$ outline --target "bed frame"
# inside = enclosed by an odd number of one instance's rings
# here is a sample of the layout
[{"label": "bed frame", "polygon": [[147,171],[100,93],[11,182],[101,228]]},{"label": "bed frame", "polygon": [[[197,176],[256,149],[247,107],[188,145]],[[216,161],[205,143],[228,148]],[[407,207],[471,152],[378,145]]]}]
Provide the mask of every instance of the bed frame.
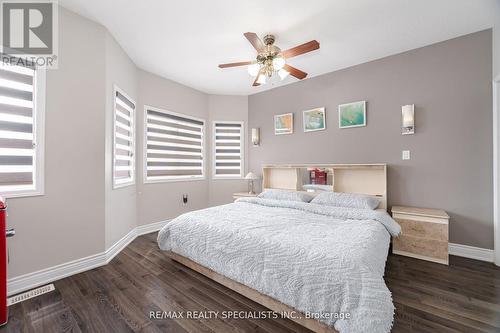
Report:
[{"label": "bed frame", "polygon": [[255,290],[215,272],[185,257],[170,251],[166,254],[175,261],[199,273],[224,286],[248,298],[253,301],[262,305],[277,313],[281,313],[285,312],[290,313],[296,313],[296,317],[302,317],[300,318],[289,318],[300,325],[318,333],[337,333],[339,332],[318,320],[305,318],[305,316],[296,310],[278,301]]},{"label": "bed frame", "polygon": [[[263,167],[263,189],[283,189],[301,191],[304,183],[304,173],[309,168],[320,168],[328,171],[328,184],[332,184],[332,190],[339,192],[355,193],[364,194],[376,197],[380,202],[379,208],[387,209],[387,164],[320,164],[311,165],[296,164],[292,165],[267,165]],[[177,262],[264,306],[277,313],[297,313],[299,318],[289,318],[297,323],[317,333],[338,333],[335,329],[315,319],[309,319],[299,312],[291,307],[240,283],[228,278],[185,257],[169,251],[167,255]]]},{"label": "bed frame", "polygon": [[[308,169],[318,168],[327,171],[328,184],[331,185],[333,191],[339,192],[365,194],[376,198],[380,201],[379,208],[387,209],[387,165],[384,163],[376,164],[301,164],[279,165],[265,165],[263,168],[263,179],[262,186],[263,190],[270,189],[281,189],[298,191],[302,191],[308,177]],[[311,194],[316,194],[320,192],[314,192]]]}]

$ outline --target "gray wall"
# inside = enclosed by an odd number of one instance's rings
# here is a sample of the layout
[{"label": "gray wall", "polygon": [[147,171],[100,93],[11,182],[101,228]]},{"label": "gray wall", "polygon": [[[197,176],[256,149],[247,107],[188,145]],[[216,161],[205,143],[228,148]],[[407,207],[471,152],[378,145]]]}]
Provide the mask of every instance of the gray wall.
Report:
[{"label": "gray wall", "polygon": [[[254,95],[249,96],[249,128],[261,127],[261,147],[249,147],[250,170],[259,171],[265,163],[358,163],[385,162],[389,164],[388,177],[388,204],[443,208],[450,214],[450,242],[492,249],[493,245],[492,160],[492,32],[487,30],[338,71]],[[367,128],[338,129],[337,105],[358,100],[367,100]],[[327,130],[305,134],[302,129],[302,110],[323,106],[327,109]],[[401,105],[416,104],[416,135],[401,136]],[[273,115],[294,112],[295,134],[275,136],[273,132]],[[400,152],[405,149],[411,150],[411,161],[402,161]]]},{"label": "gray wall", "polygon": [[[496,0],[497,7],[495,24],[493,28],[493,77],[496,81],[500,80],[500,0]],[[498,207],[499,203],[497,198],[496,206],[497,206],[495,234],[495,263],[500,266],[500,223],[498,220]],[[500,156],[500,134],[497,130],[496,137],[494,138],[496,145],[496,156]],[[500,187],[500,177],[498,177],[500,174],[500,165],[497,163],[495,172],[497,176],[496,180],[497,192]],[[500,85],[497,83],[497,96],[499,96],[496,100],[496,106],[497,114],[500,109]],[[500,130],[500,120],[497,116],[496,128]]]},{"label": "gray wall", "polygon": [[[104,28],[60,7],[59,12],[59,69],[47,71],[46,97],[45,144],[45,195],[40,196],[8,199],[8,226],[16,228],[16,237],[9,239],[10,261],[8,273],[9,277],[25,274],[104,251],[105,245],[104,210],[104,128],[105,124],[104,109],[105,90],[104,81],[105,72],[104,51]],[[93,50],[90,53],[81,50]]]},{"label": "gray wall", "polygon": [[500,74],[500,1],[498,0],[497,1],[496,22],[493,28],[493,77],[495,78],[499,76]]},{"label": "gray wall", "polygon": [[[209,124],[209,138],[212,137],[212,126],[213,121],[244,121],[244,132],[248,133],[247,123],[248,121],[248,96],[228,96],[208,95],[208,102]],[[246,191],[248,187],[247,181],[240,179],[212,179],[212,170],[210,170],[209,191],[209,206],[214,206],[229,203],[233,201],[232,194],[236,192]],[[245,140],[244,157],[244,175],[247,171],[248,159],[248,146],[249,140]],[[213,150],[212,141],[210,138],[209,142],[209,152],[207,162],[212,166],[212,152]]]},{"label": "gray wall", "polygon": [[[105,244],[107,249],[118,241],[137,225],[137,206],[136,185],[113,189],[113,173],[112,169],[113,155],[113,148],[114,84],[121,89],[137,103],[138,96],[137,91],[137,69],[135,65],[109,32],[106,31],[105,36],[106,88],[106,92],[105,159],[104,169],[105,179],[104,187],[105,189]],[[141,130],[143,126],[136,126],[137,131]],[[135,112],[141,112],[141,109],[137,108]],[[141,135],[138,131],[137,135]]]},{"label": "gray wall", "polygon": [[[142,171],[139,171],[137,180],[138,200],[138,224],[140,225],[158,222],[173,218],[185,212],[197,209],[206,208],[208,203],[208,180],[183,181],[143,184]],[[137,112],[138,133],[142,133],[144,117],[144,104],[167,110],[197,117],[208,120],[208,95],[180,84],[147,72],[139,70],[138,80],[139,102],[137,106]],[[137,170],[143,170],[143,135],[137,135]],[[183,193],[188,194],[188,205],[183,205],[182,198]],[[206,168],[207,176],[210,170]]]},{"label": "gray wall", "polygon": [[[59,69],[47,71],[45,137],[45,194],[41,196],[8,199],[9,211],[8,226],[17,229],[16,237],[9,239],[10,261],[8,273],[11,278],[100,253],[108,249],[136,226],[171,219],[184,212],[207,207],[209,201],[210,163],[210,147],[207,141],[207,179],[199,181],[144,184],[142,179],[143,111],[146,104],[203,118],[207,121],[207,135],[210,131],[209,105],[217,120],[247,120],[247,97],[227,96],[211,96],[155,75],[139,70],[105,28],[72,12],[60,7],[59,16]],[[114,83],[136,101],[137,119],[137,174],[136,185],[116,189],[112,187],[113,88]],[[230,202],[233,189],[244,189],[245,181],[239,180],[213,186],[216,202]],[[184,207],[181,198],[183,193],[189,194],[189,203]],[[81,49],[92,50],[91,57]]]},{"label": "gray wall", "polygon": [[[10,278],[103,252],[136,226],[166,220],[187,211],[230,202],[232,192],[246,190],[246,182],[242,180],[211,180],[209,141],[207,145],[207,179],[203,181],[142,184],[142,137],[143,105],[147,104],[207,119],[207,135],[212,120],[247,120],[247,170],[258,171],[263,163],[300,162],[389,162],[390,203],[445,208],[452,214],[452,242],[492,248],[491,157],[491,37],[489,32],[483,32],[355,67],[249,97],[233,96],[211,96],[138,69],[104,27],[60,7],[59,16],[59,69],[47,71],[45,167],[45,195],[41,196],[9,199],[9,226],[16,228],[17,235],[9,241],[10,255],[9,274]],[[111,174],[112,132],[112,84],[116,84],[137,100],[137,185],[113,191]],[[342,131],[337,128],[336,104],[361,99],[368,100],[368,127]],[[303,134],[300,111],[316,106],[327,106],[327,132]],[[417,135],[402,137],[399,133],[400,106],[407,103],[417,104]],[[296,134],[276,138],[272,133],[272,115],[292,111],[296,117]],[[248,144],[250,127],[262,127],[262,146],[255,148]],[[399,159],[402,148],[412,150],[412,161],[404,162]],[[191,197],[187,206],[182,205],[181,196],[185,192]],[[90,56],[83,49],[93,51]]]}]

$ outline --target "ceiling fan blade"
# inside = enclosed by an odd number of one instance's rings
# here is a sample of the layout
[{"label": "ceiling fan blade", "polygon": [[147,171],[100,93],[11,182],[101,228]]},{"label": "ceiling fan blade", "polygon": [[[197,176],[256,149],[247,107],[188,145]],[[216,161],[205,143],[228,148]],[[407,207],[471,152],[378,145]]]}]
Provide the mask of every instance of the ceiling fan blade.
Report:
[{"label": "ceiling fan blade", "polygon": [[258,86],[260,86],[260,83],[257,82],[260,75],[265,75],[265,73],[263,69],[261,69],[258,74],[255,78],[255,79],[252,85],[255,87]]},{"label": "ceiling fan blade", "polygon": [[262,52],[263,51],[265,46],[264,45],[260,38],[255,33],[251,32],[247,32],[243,34],[258,52]]},{"label": "ceiling fan blade", "polygon": [[297,56],[306,53],[310,52],[314,50],[319,49],[320,45],[319,44],[316,40],[312,40],[312,41],[305,43],[282,52],[282,56],[285,58],[289,58]]},{"label": "ceiling fan blade", "polygon": [[293,76],[301,80],[305,78],[308,74],[298,69],[287,64],[284,64],[286,65],[282,68],[284,69],[290,73]]},{"label": "ceiling fan blade", "polygon": [[256,63],[256,61],[243,61],[245,62],[239,62],[231,63],[221,64],[217,66],[220,68],[224,68],[233,67],[249,65]]},{"label": "ceiling fan blade", "polygon": [[255,86],[260,86],[260,83],[257,82],[259,75],[257,75],[252,85],[252,86],[257,87]]}]

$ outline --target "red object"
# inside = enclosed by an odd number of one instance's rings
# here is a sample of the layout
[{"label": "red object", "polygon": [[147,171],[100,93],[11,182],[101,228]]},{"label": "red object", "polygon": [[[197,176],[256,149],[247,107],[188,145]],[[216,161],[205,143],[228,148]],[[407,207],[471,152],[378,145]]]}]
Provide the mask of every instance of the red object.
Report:
[{"label": "red object", "polygon": [[327,183],[327,175],[326,171],[322,171],[318,169],[313,169],[315,170],[310,171],[311,184],[324,185],[328,184]]},{"label": "red object", "polygon": [[6,324],[8,319],[7,314],[7,254],[6,231],[6,206],[4,198],[0,197],[0,262],[0,325]]}]

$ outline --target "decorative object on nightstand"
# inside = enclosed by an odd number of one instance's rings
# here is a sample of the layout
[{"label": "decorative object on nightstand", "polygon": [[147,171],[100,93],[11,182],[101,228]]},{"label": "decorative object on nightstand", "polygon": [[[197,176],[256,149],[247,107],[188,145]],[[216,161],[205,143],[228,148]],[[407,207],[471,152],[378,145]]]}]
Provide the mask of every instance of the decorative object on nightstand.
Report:
[{"label": "decorative object on nightstand", "polygon": [[396,206],[391,209],[393,218],[401,225],[402,233],[399,237],[393,239],[393,253],[448,265],[448,233],[449,215],[443,210]]},{"label": "decorative object on nightstand", "polygon": [[255,197],[259,194],[255,193],[252,193],[252,194],[248,192],[236,192],[238,193],[233,193],[233,199],[236,200],[240,198],[251,197]]},{"label": "decorative object on nightstand", "polygon": [[249,181],[249,190],[248,194],[252,194],[253,195],[255,194],[254,189],[254,180],[257,180],[261,178],[259,177],[252,172],[249,172],[245,177],[245,179]]}]

